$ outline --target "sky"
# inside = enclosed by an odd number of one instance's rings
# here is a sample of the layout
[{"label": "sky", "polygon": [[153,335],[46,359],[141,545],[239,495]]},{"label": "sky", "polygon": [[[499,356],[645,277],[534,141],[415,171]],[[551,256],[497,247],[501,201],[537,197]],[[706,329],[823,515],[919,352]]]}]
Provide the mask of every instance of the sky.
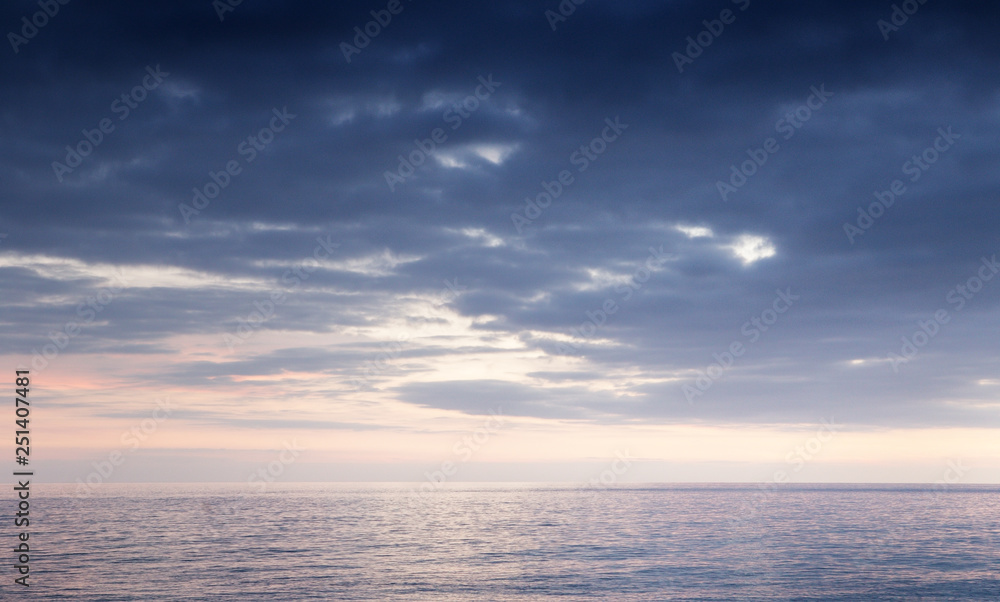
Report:
[{"label": "sky", "polygon": [[1000,113],[998,8],[975,2],[564,1],[479,3],[409,1],[86,3],[7,2],[0,8],[7,44],[0,66],[0,366],[31,371],[31,462],[41,481],[81,483],[144,481],[407,481],[431,486],[467,480],[596,482],[687,481],[1000,483],[999,206]]}]

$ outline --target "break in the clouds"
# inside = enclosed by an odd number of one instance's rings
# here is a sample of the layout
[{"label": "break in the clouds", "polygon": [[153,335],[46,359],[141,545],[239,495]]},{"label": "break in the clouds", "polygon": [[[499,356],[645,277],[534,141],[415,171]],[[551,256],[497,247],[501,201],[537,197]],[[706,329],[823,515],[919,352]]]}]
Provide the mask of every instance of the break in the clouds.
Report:
[{"label": "break in the clouds", "polygon": [[[508,416],[608,424],[803,424],[828,416],[863,427],[996,426],[1000,280],[997,275],[1000,103],[996,7],[930,0],[902,20],[890,2],[389,2],[212,3],[207,1],[164,3],[66,3],[42,25],[37,2],[8,2],[0,11],[10,45],[2,62],[0,265],[3,293],[3,355],[42,373],[84,361],[116,374],[120,385],[151,393],[191,386],[213,397],[203,415],[220,424],[335,425],[397,428],[396,413],[436,409],[483,415],[501,405]],[[309,403],[301,415],[268,422],[265,399],[292,394]]]}]

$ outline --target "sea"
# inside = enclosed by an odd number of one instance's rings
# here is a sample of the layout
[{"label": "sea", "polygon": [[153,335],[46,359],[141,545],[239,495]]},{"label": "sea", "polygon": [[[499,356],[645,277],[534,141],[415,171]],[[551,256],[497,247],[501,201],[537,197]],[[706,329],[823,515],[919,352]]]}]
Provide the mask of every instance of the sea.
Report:
[{"label": "sea", "polygon": [[13,585],[15,532],[8,518],[0,532],[6,551],[0,597],[7,599],[72,600],[494,600],[1000,600],[1000,486],[836,485],[772,486],[745,484],[625,485],[603,488],[531,483],[453,483],[430,491],[406,484],[270,484],[258,487],[248,484],[156,484],[104,485],[82,498],[74,485],[31,485],[29,588]]}]

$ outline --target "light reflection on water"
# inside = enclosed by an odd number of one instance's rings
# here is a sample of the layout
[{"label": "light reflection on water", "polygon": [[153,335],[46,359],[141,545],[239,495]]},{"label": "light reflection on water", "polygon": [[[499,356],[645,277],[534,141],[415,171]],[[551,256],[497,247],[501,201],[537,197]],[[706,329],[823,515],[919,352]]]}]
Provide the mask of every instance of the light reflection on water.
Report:
[{"label": "light reflection on water", "polygon": [[[1000,487],[963,486],[939,492],[904,486],[813,486],[762,492],[754,485],[683,485],[590,489],[532,484],[451,484],[441,492],[415,494],[411,486],[370,484],[273,484],[264,494],[245,485],[107,485],[87,500],[74,497],[72,486],[41,485],[32,492],[32,598],[42,599],[111,600],[160,599],[503,600],[507,599],[726,600],[1000,599]],[[13,541],[12,527],[4,526],[3,541]]]}]

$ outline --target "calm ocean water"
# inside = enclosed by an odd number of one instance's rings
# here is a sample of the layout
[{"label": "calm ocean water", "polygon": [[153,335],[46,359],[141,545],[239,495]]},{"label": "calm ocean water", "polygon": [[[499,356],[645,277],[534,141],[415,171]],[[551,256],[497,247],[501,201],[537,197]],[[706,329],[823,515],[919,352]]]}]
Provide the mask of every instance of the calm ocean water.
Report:
[{"label": "calm ocean water", "polygon": [[[32,490],[32,583],[29,598],[49,600],[545,600],[1000,600],[1000,487],[952,486],[941,492],[910,486],[811,486],[761,492],[757,485],[674,485],[587,489],[564,486],[457,484],[435,493],[415,494],[402,485],[324,484],[271,485],[264,493],[238,485],[108,485],[88,499],[77,499],[71,486],[41,485]],[[0,592],[10,593],[13,569],[5,562],[7,576]],[[14,538],[5,520],[4,546]]]}]

